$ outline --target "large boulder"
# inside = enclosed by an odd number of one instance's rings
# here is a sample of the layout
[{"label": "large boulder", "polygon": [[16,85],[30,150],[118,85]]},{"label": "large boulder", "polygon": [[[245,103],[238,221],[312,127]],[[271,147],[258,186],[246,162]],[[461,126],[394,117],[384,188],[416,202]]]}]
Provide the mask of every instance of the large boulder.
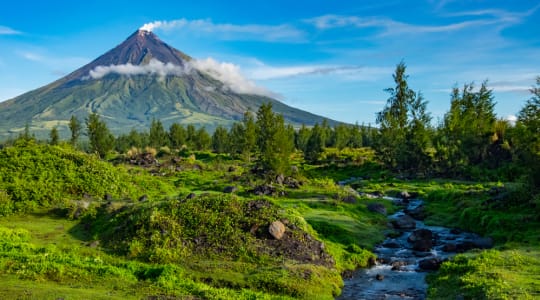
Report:
[{"label": "large boulder", "polygon": [[383,204],[379,203],[371,203],[367,205],[367,207],[368,211],[385,215],[387,214],[387,210],[385,206]]},{"label": "large boulder", "polygon": [[399,229],[406,230],[415,229],[416,227],[416,223],[414,219],[408,215],[404,214],[399,216],[392,219],[391,222],[395,229]]},{"label": "large boulder", "polygon": [[280,221],[275,221],[271,223],[268,230],[269,230],[269,232],[275,239],[280,240],[283,236],[285,232],[286,229],[284,224]]}]

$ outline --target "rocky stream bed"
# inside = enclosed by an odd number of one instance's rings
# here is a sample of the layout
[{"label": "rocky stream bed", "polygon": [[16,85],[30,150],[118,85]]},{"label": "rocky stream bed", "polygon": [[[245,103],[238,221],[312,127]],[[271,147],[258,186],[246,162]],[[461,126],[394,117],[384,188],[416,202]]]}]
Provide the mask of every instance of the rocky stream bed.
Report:
[{"label": "rocky stream bed", "polygon": [[[492,247],[492,240],[475,234],[449,228],[425,225],[423,221],[424,217],[423,201],[419,199],[413,199],[405,196],[398,198],[388,198],[403,208],[388,218],[394,230],[393,234],[389,234],[382,244],[378,245],[374,251],[378,258],[372,268],[355,271],[350,278],[346,279],[342,294],[336,299],[367,299],[371,300],[388,299],[425,299],[427,290],[425,279],[427,272],[437,270],[443,262],[453,255],[476,248],[484,249]],[[375,204],[371,209],[377,209]]]}]

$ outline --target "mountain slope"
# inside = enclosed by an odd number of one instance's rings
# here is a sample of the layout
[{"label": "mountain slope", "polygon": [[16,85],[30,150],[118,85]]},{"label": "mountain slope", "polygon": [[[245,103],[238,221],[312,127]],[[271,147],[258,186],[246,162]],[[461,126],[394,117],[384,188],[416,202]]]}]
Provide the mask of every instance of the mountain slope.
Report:
[{"label": "mountain slope", "polygon": [[6,137],[21,131],[27,123],[37,136],[45,136],[52,127],[57,126],[60,132],[67,134],[67,124],[73,114],[83,121],[90,113],[95,112],[101,115],[115,133],[127,132],[133,128],[146,129],[153,118],[160,119],[166,127],[174,122],[184,124],[192,124],[210,129],[218,125],[229,125],[242,118],[243,113],[248,110],[255,112],[261,104],[271,102],[275,112],[283,114],[286,121],[295,125],[322,122],[322,117],[288,106],[274,99],[264,96],[234,92],[230,87],[205,72],[193,67],[193,59],[163,42],[154,34],[148,31],[138,30],[122,43],[91,62],[57,81],[4,102],[0,103],[0,136]]}]

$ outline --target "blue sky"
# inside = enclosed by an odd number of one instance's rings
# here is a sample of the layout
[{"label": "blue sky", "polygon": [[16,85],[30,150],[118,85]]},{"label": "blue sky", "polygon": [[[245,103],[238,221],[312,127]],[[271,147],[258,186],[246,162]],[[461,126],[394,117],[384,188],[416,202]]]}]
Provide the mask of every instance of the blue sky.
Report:
[{"label": "blue sky", "polygon": [[233,69],[257,84],[279,95],[284,103],[334,119],[354,123],[375,123],[375,113],[382,109],[389,95],[383,89],[393,86],[392,74],[396,65],[403,60],[407,65],[410,87],[423,93],[435,120],[449,110],[450,88],[474,81],[478,84],[487,79],[494,90],[497,114],[502,117],[516,114],[529,96],[528,90],[540,72],[540,1],[459,0],[363,1],[280,1],[197,1],[23,1],[3,3],[0,20],[0,102],[51,82],[89,62],[120,43],[143,24],[152,24],[154,32],[165,42],[197,59],[212,59],[233,64]]}]

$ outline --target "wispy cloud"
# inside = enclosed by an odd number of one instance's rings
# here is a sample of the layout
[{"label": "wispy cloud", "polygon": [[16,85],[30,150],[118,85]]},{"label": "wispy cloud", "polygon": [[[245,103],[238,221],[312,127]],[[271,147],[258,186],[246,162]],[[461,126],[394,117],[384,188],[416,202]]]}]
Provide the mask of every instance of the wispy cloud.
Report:
[{"label": "wispy cloud", "polygon": [[9,27],[3,26],[0,25],[0,35],[17,35],[22,34],[22,32],[15,30]]},{"label": "wispy cloud", "polygon": [[182,19],[167,21],[156,21],[144,24],[140,29],[142,30],[153,31],[157,29],[161,29],[166,31],[177,30],[188,30],[199,33],[213,34],[217,38],[227,40],[254,40],[274,42],[282,41],[293,42],[303,41],[306,37],[304,32],[288,24],[272,25],[250,24],[242,24],[242,25],[226,23],[215,23],[210,19],[204,19],[190,20],[183,18]]},{"label": "wispy cloud", "polygon": [[327,64],[307,65],[285,66],[271,66],[258,61],[254,67],[249,68],[246,72],[250,78],[257,80],[267,80],[294,77],[309,76],[332,76],[336,75],[344,78],[361,80],[379,78],[380,76],[389,74],[392,70],[391,68],[348,65],[337,65]]},{"label": "wispy cloud", "polygon": [[474,20],[452,23],[444,25],[420,25],[410,24],[383,17],[363,17],[351,16],[329,15],[322,16],[306,20],[307,23],[313,24],[317,29],[324,30],[345,27],[368,28],[377,28],[381,30],[380,35],[414,34],[429,33],[451,32],[465,29],[471,27],[483,26],[487,25],[494,24],[496,20]]}]

